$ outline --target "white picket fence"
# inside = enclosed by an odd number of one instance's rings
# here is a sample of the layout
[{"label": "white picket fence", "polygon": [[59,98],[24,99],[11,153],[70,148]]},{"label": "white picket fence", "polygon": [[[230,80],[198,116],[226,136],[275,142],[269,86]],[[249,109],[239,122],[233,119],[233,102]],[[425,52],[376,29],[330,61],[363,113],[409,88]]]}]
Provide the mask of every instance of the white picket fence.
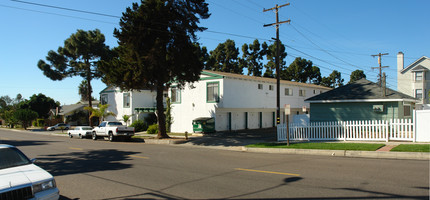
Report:
[{"label": "white picket fence", "polygon": [[[320,141],[325,140],[342,140],[346,141],[351,140],[385,141],[393,140],[406,141],[415,141],[414,124],[411,119],[392,119],[388,121],[383,120],[365,121],[349,121],[327,122],[316,122],[304,126],[300,124],[289,123],[289,140],[303,140],[307,141],[318,140]],[[277,131],[278,141],[287,141],[287,131],[286,124],[281,124],[277,126]]]}]

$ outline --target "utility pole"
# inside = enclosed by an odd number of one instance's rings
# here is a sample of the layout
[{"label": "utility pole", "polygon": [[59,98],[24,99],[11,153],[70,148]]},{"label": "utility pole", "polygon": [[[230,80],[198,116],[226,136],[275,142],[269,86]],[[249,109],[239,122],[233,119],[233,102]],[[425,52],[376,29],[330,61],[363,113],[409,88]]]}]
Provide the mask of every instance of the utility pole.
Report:
[{"label": "utility pole", "polygon": [[278,4],[275,5],[275,7],[268,9],[263,9],[263,12],[272,11],[270,10],[275,10],[276,18],[276,22],[271,24],[266,24],[262,26],[264,27],[271,26],[275,26],[276,28],[276,57],[275,61],[276,67],[277,89],[277,105],[276,120],[276,124],[280,124],[280,71],[279,67],[280,68],[279,64],[280,64],[279,58],[280,54],[280,50],[279,31],[279,25],[285,23],[290,23],[290,20],[279,22],[278,11],[279,8],[290,5],[290,3],[289,3],[282,5],[278,6]]},{"label": "utility pole", "polygon": [[372,67],[372,69],[376,69],[379,68],[379,72],[378,77],[379,77],[378,82],[378,84],[381,88],[382,86],[382,68],[386,68],[390,66],[382,66],[381,63],[381,59],[383,55],[388,55],[388,53],[378,53],[380,54],[372,55],[370,56],[374,57],[378,56],[378,61],[379,67]]}]

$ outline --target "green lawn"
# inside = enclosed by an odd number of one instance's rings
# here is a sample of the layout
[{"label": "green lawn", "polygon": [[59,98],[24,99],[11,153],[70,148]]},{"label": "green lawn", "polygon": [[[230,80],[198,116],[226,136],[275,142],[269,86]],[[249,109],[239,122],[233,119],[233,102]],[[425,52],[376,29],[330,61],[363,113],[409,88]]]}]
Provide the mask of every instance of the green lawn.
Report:
[{"label": "green lawn", "polygon": [[375,151],[380,148],[386,145],[382,144],[378,144],[358,143],[293,143],[288,146],[284,143],[259,143],[257,144],[247,145],[247,147],[264,148],[283,148],[304,149],[314,149],[335,150],[349,150],[370,151]]},{"label": "green lawn", "polygon": [[392,149],[391,151],[402,152],[430,152],[430,144],[402,144]]}]

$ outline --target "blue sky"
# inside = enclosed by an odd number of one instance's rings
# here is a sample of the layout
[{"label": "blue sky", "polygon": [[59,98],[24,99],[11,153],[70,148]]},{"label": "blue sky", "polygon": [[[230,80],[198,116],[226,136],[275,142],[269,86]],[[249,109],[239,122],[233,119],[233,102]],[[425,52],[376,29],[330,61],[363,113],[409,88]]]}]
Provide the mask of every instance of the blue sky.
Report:
[{"label": "blue sky", "polygon": [[[263,12],[264,8],[270,8],[277,4],[291,3],[279,11],[280,22],[291,18],[291,24],[283,24],[280,28],[280,38],[287,47],[288,56],[286,60],[288,66],[297,56],[313,61],[314,65],[320,67],[323,76],[327,76],[334,70],[340,71],[346,84],[352,71],[359,69],[364,71],[370,81],[377,81],[378,70],[371,69],[378,66],[378,59],[370,55],[380,53],[390,53],[382,58],[382,65],[390,67],[382,69],[387,75],[388,87],[397,89],[397,65],[396,56],[399,51],[405,53],[405,65],[408,65],[422,56],[430,56],[430,29],[428,25],[430,18],[430,0],[412,0],[408,1],[392,0],[367,0],[353,1],[331,0],[326,1],[316,0],[294,0],[290,1],[266,0],[208,0],[211,17],[200,24],[209,30],[199,34],[201,44],[212,50],[219,44],[228,39],[234,40],[239,51],[244,43],[252,43],[254,39],[268,42],[275,34],[275,28],[262,26],[275,22],[275,12]],[[113,36],[113,29],[118,27],[119,18],[95,15],[39,6],[16,1],[2,0],[0,4],[0,14],[2,28],[0,34],[0,96],[7,95],[14,98],[19,93],[27,99],[34,94],[42,93],[65,105],[79,102],[78,85],[83,80],[79,77],[65,79],[61,81],[53,81],[46,77],[37,67],[37,61],[45,58],[49,50],[56,50],[72,34],[78,29],[89,30],[100,29],[106,38],[106,44],[112,47],[117,46],[117,40]],[[43,0],[24,0],[28,2],[106,14],[120,17],[123,11],[135,1],[127,0]],[[97,79],[93,83],[94,97],[99,98],[97,94],[107,86]]]}]

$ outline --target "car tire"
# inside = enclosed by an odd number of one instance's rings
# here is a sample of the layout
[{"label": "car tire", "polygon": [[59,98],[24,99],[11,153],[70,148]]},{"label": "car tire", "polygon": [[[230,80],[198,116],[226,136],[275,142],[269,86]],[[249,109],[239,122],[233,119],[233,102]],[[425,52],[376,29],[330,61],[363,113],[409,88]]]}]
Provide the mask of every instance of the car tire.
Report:
[{"label": "car tire", "polygon": [[83,139],[83,138],[82,134],[79,134],[79,138],[82,139]]},{"label": "car tire", "polygon": [[114,141],[114,137],[112,133],[113,132],[109,132],[108,136],[108,140],[111,142],[113,142]]},{"label": "car tire", "polygon": [[92,138],[93,140],[97,140],[97,137],[96,132],[92,132]]},{"label": "car tire", "polygon": [[70,138],[74,138],[73,137],[71,133],[68,133],[68,135]]}]

